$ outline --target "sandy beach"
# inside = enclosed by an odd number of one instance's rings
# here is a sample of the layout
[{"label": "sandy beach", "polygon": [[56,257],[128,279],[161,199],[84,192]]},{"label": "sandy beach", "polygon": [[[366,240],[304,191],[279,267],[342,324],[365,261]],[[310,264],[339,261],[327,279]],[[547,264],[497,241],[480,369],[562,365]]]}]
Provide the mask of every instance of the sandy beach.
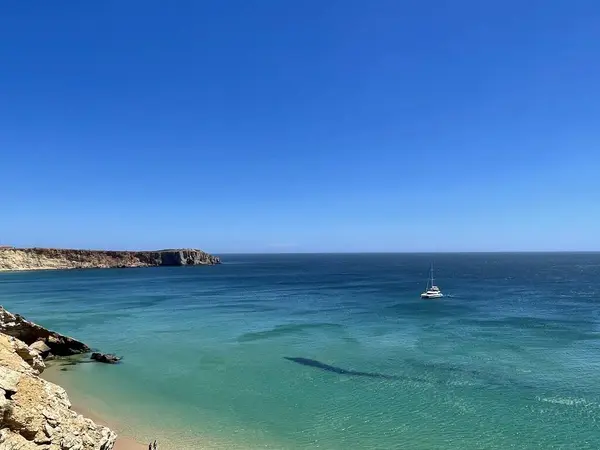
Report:
[{"label": "sandy beach", "polygon": [[[106,426],[116,431],[119,429],[118,424],[113,423],[91,411],[82,404],[74,402],[72,396],[69,396],[72,405],[72,409],[78,413],[100,425]],[[123,435],[117,431],[118,437],[113,450],[148,450],[148,443],[141,443],[131,437]],[[57,368],[49,364],[46,370],[42,373],[41,377],[51,382],[64,387],[61,383],[60,374]]]},{"label": "sandy beach", "polygon": [[[47,366],[40,378],[58,385],[67,391],[71,405],[71,409],[86,418],[90,419],[97,424],[108,427],[118,435],[115,445],[113,450],[147,450],[150,442],[156,438],[159,450],[209,449],[238,449],[242,450],[254,447],[239,444],[238,442],[211,439],[206,437],[198,438],[178,433],[174,434],[152,428],[147,429],[139,434],[128,432],[130,424],[114,418],[107,412],[100,413],[92,406],[96,399],[79,390],[75,390],[70,385],[69,379],[61,370],[60,360],[47,362]],[[105,409],[102,411],[111,411]]]},{"label": "sandy beach", "polygon": [[[123,436],[119,434],[113,450],[148,450],[148,444],[143,444],[128,436]],[[111,424],[102,418],[80,406],[81,405],[73,405],[72,409],[78,413],[94,421],[95,423],[107,426],[114,429],[114,424]]]},{"label": "sandy beach", "polygon": [[125,437],[118,439],[113,449],[114,450],[138,450],[147,449],[147,446]]}]

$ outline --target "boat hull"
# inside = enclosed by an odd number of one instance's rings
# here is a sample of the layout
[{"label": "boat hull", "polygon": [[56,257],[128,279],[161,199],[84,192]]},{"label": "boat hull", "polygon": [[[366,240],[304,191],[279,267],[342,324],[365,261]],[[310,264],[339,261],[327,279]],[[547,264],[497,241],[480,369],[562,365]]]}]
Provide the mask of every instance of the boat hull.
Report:
[{"label": "boat hull", "polygon": [[443,296],[444,295],[440,293],[432,294],[423,293],[421,296],[422,299],[433,299],[442,298]]}]

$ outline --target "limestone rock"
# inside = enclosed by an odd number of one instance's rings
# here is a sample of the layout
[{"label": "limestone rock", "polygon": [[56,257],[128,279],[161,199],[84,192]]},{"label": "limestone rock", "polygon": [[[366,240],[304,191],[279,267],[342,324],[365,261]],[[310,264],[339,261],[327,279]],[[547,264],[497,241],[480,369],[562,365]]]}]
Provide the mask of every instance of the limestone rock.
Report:
[{"label": "limestone rock", "polygon": [[[38,350],[44,347],[36,342],[40,341],[48,347],[53,355],[60,356],[67,356],[91,351],[84,343],[71,338],[49,330],[25,319],[21,315],[11,313],[0,306],[0,332],[16,338],[24,342],[28,345],[34,345],[33,349]],[[42,354],[45,352],[38,352]]]},{"label": "limestone rock", "polygon": [[117,435],[107,428],[98,425],[71,410],[71,405],[64,389],[37,376],[37,372],[17,353],[17,347],[22,353],[23,345],[11,337],[0,333],[0,450],[109,450],[113,448]]},{"label": "limestone rock", "polygon": [[0,450],[42,450],[39,446],[33,442],[28,441],[20,435],[8,429],[2,429],[0,432]]},{"label": "limestone rock", "polygon": [[29,346],[30,350],[33,351],[37,352],[40,356],[45,357],[51,352],[51,348],[42,340],[38,340]]},{"label": "limestone rock", "polygon": [[0,247],[0,270],[26,270],[92,268],[116,268],[162,266],[203,265],[212,265],[220,263],[220,259],[203,251],[195,249],[181,249],[150,251],[113,251],[31,248],[24,248]]},{"label": "limestone rock", "polygon": [[112,354],[106,354],[95,352],[91,354],[91,359],[99,362],[111,364],[117,364],[122,358]]},{"label": "limestone rock", "polygon": [[36,370],[38,374],[42,372],[45,368],[45,365],[42,357],[40,353],[28,347],[25,343],[18,339],[11,336],[9,339],[16,353],[27,363]]}]

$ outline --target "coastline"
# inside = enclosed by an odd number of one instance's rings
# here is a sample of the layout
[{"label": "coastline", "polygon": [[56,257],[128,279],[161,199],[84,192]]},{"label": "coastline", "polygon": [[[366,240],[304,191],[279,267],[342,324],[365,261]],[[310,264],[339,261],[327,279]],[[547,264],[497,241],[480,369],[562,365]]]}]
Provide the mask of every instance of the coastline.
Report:
[{"label": "coastline", "polygon": [[[59,385],[40,377],[41,373],[46,367],[41,356],[48,346],[45,341],[36,341],[34,346],[29,346],[16,337],[0,332],[0,447],[29,449],[46,448],[60,448],[66,450],[82,450],[113,449],[117,438],[114,431],[83,416],[74,410],[65,390]],[[3,324],[3,331],[12,324]]]},{"label": "coastline", "polygon": [[[72,410],[91,420],[98,425],[108,427],[118,435],[112,450],[147,450],[150,442],[156,440],[159,450],[223,449],[242,450],[260,447],[246,442],[242,443],[232,440],[216,438],[204,435],[192,435],[188,433],[189,429],[179,429],[168,427],[162,427],[155,421],[150,425],[144,422],[143,418],[136,414],[131,416],[117,415],[112,414],[111,403],[107,403],[103,397],[96,395],[91,395],[79,385],[77,379],[81,374],[75,375],[73,371],[61,372],[61,360],[48,361],[47,367],[39,377],[64,389],[68,394]],[[267,448],[283,448],[281,447],[263,447]],[[68,375],[72,374],[73,378]]]},{"label": "coastline", "polygon": [[0,271],[6,272],[40,270],[57,270],[103,268],[137,268],[167,266],[181,266],[216,265],[221,263],[219,258],[198,249],[175,249],[148,251],[91,250],[77,249],[31,248],[0,247]]},{"label": "coastline", "polygon": [[[145,420],[140,404],[127,414],[115,414],[119,407],[114,405],[120,399],[105,400],[103,396],[89,395],[88,390],[66,374],[65,362],[72,356],[78,360],[91,350],[84,343],[45,328],[16,314],[11,313],[0,306],[0,399],[5,397],[8,401],[0,402],[0,444],[22,445],[21,441],[35,439],[35,444],[58,441],[64,450],[91,450],[95,449],[140,450],[148,448],[148,444],[156,440],[160,450],[177,450],[199,448],[248,448],[221,440],[213,440],[202,435],[191,432],[194,426],[183,428],[165,426],[165,415],[159,411],[150,421]],[[60,357],[43,359],[51,354]]]},{"label": "coastline", "polygon": [[62,449],[89,449],[144,450],[147,446],[128,436],[118,436],[113,430],[115,426],[77,401],[73,402],[63,385],[63,378],[58,374],[59,360],[49,359],[50,353],[59,356],[65,356],[88,353],[90,349],[82,342],[49,330],[18,315],[11,313],[0,306],[0,394],[3,399],[0,403],[0,447],[7,445],[11,448],[31,448],[46,444],[59,444]]},{"label": "coastline", "polygon": [[53,364],[48,364],[46,369],[40,376],[42,379],[58,385],[67,391],[72,406],[72,410],[90,419],[99,425],[104,426],[117,431],[117,439],[112,450],[147,450],[147,444],[141,443],[133,437],[123,434],[121,424],[107,419],[90,408],[85,405],[81,400],[72,400],[78,396],[72,396],[72,390],[69,385],[64,383],[65,379],[61,375],[57,365]]},{"label": "coastline", "polygon": [[[112,450],[147,450],[147,444],[141,443],[132,437],[119,434]],[[97,424],[108,427],[112,429],[117,429],[120,427],[114,423],[107,422],[104,417],[100,417],[94,412],[88,410],[84,407],[78,404],[72,404],[72,409],[79,414],[92,420]]]}]

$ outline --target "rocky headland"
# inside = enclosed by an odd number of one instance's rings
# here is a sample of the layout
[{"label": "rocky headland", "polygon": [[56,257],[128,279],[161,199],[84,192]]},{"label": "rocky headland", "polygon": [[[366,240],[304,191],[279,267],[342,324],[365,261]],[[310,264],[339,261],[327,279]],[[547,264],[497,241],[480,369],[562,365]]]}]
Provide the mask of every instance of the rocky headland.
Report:
[{"label": "rocky headland", "polygon": [[118,436],[108,428],[97,424],[73,411],[66,392],[59,386],[38,377],[45,368],[44,359],[54,355],[68,355],[87,352],[89,348],[79,341],[46,329],[0,307],[0,450],[111,450]]},{"label": "rocky headland", "polygon": [[24,248],[0,247],[0,271],[65,269],[104,268],[124,268],[164,266],[205,265],[214,265],[220,263],[220,259],[203,251],[195,249],[179,249],[152,251],[114,251],[92,250],[56,249],[48,248]]}]

